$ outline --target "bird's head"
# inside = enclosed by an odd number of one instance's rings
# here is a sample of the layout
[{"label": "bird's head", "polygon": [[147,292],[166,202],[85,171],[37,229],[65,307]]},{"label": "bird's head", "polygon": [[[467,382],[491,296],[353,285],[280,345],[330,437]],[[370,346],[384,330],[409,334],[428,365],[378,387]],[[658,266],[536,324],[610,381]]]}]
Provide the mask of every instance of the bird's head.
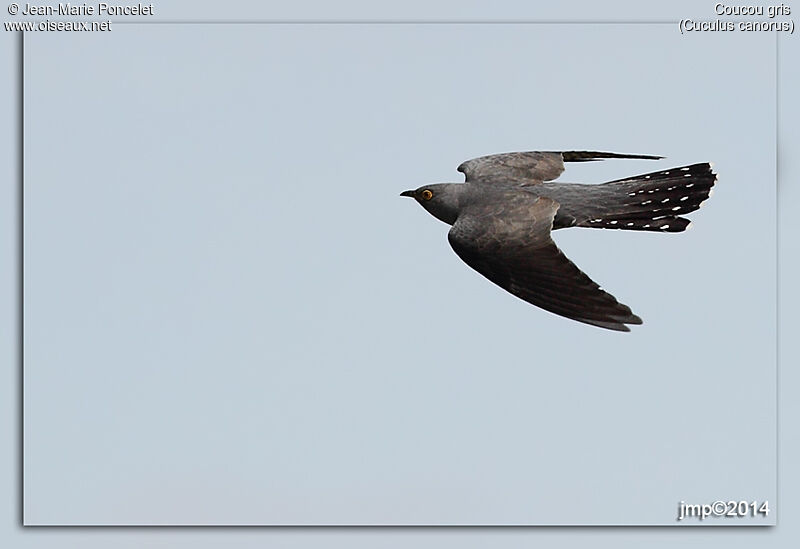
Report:
[{"label": "bird's head", "polygon": [[415,190],[410,190],[402,192],[400,196],[410,197],[414,199],[433,216],[442,221],[451,225],[456,221],[461,206],[463,192],[466,186],[462,184],[448,183],[442,183],[422,186]]}]

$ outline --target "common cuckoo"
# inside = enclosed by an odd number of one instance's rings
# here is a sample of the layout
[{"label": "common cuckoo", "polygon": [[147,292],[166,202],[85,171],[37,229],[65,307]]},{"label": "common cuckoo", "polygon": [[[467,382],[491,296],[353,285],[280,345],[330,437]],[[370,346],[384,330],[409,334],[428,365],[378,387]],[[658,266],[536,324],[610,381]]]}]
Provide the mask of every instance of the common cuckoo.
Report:
[{"label": "common cuckoo", "polygon": [[582,162],[614,158],[659,160],[659,156],[583,151],[549,152],[534,151],[488,155],[463,162],[457,170],[465,174],[465,182],[433,184],[403,192],[401,196],[412,197],[433,216],[452,226],[448,234],[449,243],[460,258],[479,273],[512,294],[547,311],[581,322],[612,330],[630,331],[628,324],[642,324],[642,319],[595,283],[562,253],[550,236],[553,230],[571,227],[581,227],[661,232],[682,232],[691,224],[683,215],[696,210],[711,194],[717,176],[709,163],[700,163],[593,185],[552,182],[565,170],[564,162]]}]

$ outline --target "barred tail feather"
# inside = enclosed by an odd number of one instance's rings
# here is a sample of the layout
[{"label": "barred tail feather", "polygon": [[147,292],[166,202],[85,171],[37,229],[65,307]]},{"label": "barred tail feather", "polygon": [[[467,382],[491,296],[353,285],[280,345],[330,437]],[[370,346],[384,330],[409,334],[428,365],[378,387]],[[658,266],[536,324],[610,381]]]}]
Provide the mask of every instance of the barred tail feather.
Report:
[{"label": "barred tail feather", "polygon": [[588,219],[581,220],[577,225],[585,227],[664,232],[682,232],[690,225],[690,221],[680,216],[696,210],[711,196],[717,177],[709,163],[701,163],[609,182],[598,186],[598,200],[596,212]]}]

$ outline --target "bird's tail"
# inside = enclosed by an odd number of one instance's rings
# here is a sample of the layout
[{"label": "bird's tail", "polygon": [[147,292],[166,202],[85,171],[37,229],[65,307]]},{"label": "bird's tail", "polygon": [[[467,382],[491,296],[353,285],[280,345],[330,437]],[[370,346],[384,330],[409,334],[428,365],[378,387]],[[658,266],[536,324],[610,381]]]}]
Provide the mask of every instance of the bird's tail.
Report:
[{"label": "bird's tail", "polygon": [[596,194],[596,199],[588,217],[584,216],[576,225],[584,227],[665,232],[682,232],[689,226],[690,221],[680,216],[698,209],[702,203],[710,197],[717,178],[710,163],[701,163],[637,176],[594,186]]}]

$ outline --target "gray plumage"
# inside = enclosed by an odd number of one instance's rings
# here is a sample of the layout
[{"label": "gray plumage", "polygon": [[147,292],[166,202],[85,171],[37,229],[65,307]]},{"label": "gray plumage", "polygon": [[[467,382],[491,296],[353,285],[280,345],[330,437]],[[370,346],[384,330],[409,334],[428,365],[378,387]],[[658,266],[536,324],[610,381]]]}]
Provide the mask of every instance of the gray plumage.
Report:
[{"label": "gray plumage", "polygon": [[658,160],[662,157],[585,151],[547,152],[534,151],[490,155],[466,161],[457,168],[465,174],[465,183],[447,183],[427,185],[400,195],[415,198],[430,214],[452,226],[447,237],[456,254],[471,267],[493,282],[521,299],[556,314],[581,322],[617,331],[629,331],[628,324],[641,324],[642,320],[593,281],[566,257],[551,238],[551,230],[576,226],[581,227],[669,232],[682,232],[691,223],[681,215],[696,210],[709,196],[717,178],[708,163],[685,166],[595,185],[552,183],[564,170],[564,162],[580,162],[617,158]]}]

